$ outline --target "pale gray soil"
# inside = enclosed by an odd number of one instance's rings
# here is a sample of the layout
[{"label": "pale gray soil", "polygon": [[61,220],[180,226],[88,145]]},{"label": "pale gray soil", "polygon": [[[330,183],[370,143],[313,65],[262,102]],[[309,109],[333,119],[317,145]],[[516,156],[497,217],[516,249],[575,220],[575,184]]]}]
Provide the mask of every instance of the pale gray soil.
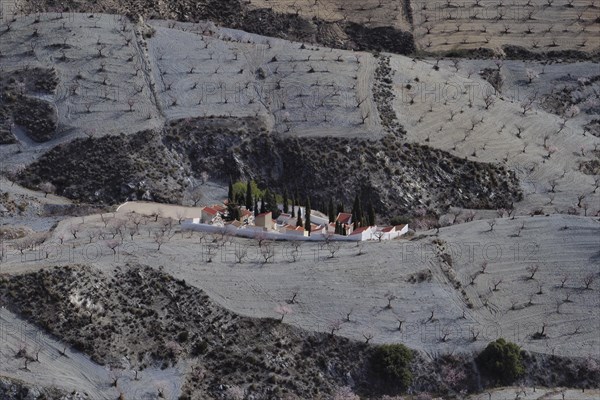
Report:
[{"label": "pale gray soil", "polygon": [[[166,272],[204,290],[221,305],[244,316],[275,317],[274,308],[298,292],[297,303],[292,305],[293,312],[286,318],[288,322],[310,330],[326,331],[333,321],[341,319],[351,310],[351,322],[345,322],[338,334],[361,340],[363,334],[372,332],[377,343],[400,341],[432,355],[453,351],[472,351],[498,337],[506,337],[529,350],[560,355],[583,356],[598,354],[600,343],[596,334],[600,325],[598,288],[600,229],[598,221],[589,218],[560,216],[508,219],[499,219],[491,233],[485,220],[443,228],[439,235],[410,242],[405,240],[365,244],[362,249],[353,244],[343,244],[332,260],[327,249],[316,244],[302,244],[300,260],[291,263],[289,243],[275,243],[275,262],[264,263],[256,242],[239,239],[220,247],[209,264],[207,245],[218,236],[183,233],[175,235],[157,251],[152,234],[160,226],[153,222],[141,226],[140,234],[131,241],[127,233],[116,257],[106,245],[111,236],[88,244],[87,230],[108,232],[116,221],[106,214],[107,229],[98,217],[86,217],[84,226],[81,218],[62,221],[54,232],[52,241],[58,244],[59,236],[64,238],[63,253],[55,249],[46,260],[43,251],[28,252],[23,259],[18,252],[10,252],[3,266],[3,272],[12,273],[40,268],[46,265],[91,262],[96,268],[107,269],[120,262],[137,262],[156,267],[162,266]],[[433,279],[420,283],[408,283],[411,274],[430,269]],[[248,246],[248,257],[240,264],[235,262],[236,246]],[[477,277],[473,285],[469,285],[469,276],[488,260],[486,273]],[[548,337],[541,340],[532,340],[531,335],[540,330],[545,322]],[[453,270],[440,261],[440,253],[451,253]],[[534,280],[527,280],[527,266],[540,265]],[[591,273],[596,277],[589,290],[583,289],[583,278]],[[392,309],[385,309],[387,291],[398,297],[392,303]],[[448,280],[459,282],[466,289],[463,296]],[[570,297],[556,313],[556,301],[565,299],[567,292]],[[479,341],[471,342],[471,328],[480,333]],[[71,226],[77,226],[79,239],[74,239],[70,233]],[[396,316],[404,321],[403,332],[398,332]],[[568,277],[564,288],[557,287],[563,274]],[[117,220],[130,218],[125,214],[116,213]],[[489,290],[501,279],[497,292]],[[65,251],[75,243],[75,250],[71,253]],[[538,283],[542,285],[542,294],[537,295]],[[524,222],[521,237],[515,236]],[[473,259],[467,255],[476,246]],[[433,310],[434,320],[427,322]],[[440,340],[447,333],[446,342]],[[437,239],[440,246],[431,243]]]},{"label": "pale gray soil", "polygon": [[[66,356],[60,355],[64,348],[62,344],[33,325],[19,318],[5,309],[0,309],[0,325],[2,329],[0,348],[0,375],[21,380],[36,385],[56,387],[69,392],[74,391],[87,394],[90,399],[116,399],[122,392],[126,399],[142,399],[147,395],[156,396],[159,387],[164,388],[165,398],[174,400],[178,398],[183,383],[185,367],[160,369],[156,368],[148,368],[139,374],[139,380],[134,379],[134,370],[121,370],[115,373],[89,360],[87,356],[67,348]],[[27,365],[28,370],[23,369],[25,360],[14,356],[22,348],[26,348],[30,355],[39,350],[39,362],[32,362]],[[119,375],[118,388],[112,387],[112,379]]]}]

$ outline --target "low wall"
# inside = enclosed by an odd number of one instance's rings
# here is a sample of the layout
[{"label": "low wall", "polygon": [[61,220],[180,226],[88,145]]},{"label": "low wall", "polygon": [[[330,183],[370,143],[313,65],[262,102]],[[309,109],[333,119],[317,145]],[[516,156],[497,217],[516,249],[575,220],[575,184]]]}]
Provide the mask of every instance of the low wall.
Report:
[{"label": "low wall", "polygon": [[[192,222],[187,221],[182,223],[181,228],[189,230],[220,234],[225,233],[240,237],[255,238],[259,235],[265,239],[274,240],[307,241],[323,241],[326,239],[326,235],[320,234],[314,234],[308,237],[299,235],[254,230],[241,228],[241,230],[232,226],[225,227],[221,227],[205,224],[192,223]],[[360,241],[359,238],[354,238],[347,236],[335,235],[329,240],[340,241],[346,241],[351,242]]]}]

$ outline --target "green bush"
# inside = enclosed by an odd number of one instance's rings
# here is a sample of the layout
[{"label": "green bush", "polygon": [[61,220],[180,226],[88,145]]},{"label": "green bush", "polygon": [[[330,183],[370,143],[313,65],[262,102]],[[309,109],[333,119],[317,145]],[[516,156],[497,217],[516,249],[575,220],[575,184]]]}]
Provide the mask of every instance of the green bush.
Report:
[{"label": "green bush", "polygon": [[197,340],[193,345],[191,349],[191,355],[195,357],[200,355],[205,354],[208,348],[208,344],[209,343],[204,340]]},{"label": "green bush", "polygon": [[177,340],[179,343],[183,343],[187,341],[189,337],[189,335],[188,331],[181,331],[177,336]]},{"label": "green bush", "polygon": [[391,225],[396,225],[409,224],[411,221],[409,217],[400,215],[401,216],[396,216],[391,219],[390,222]]},{"label": "green bush", "polygon": [[377,346],[374,351],[372,358],[373,371],[389,385],[395,387],[405,390],[409,387],[412,381],[412,375],[409,369],[409,366],[413,358],[413,352],[402,344],[389,344]]},{"label": "green bush", "polygon": [[491,343],[478,355],[476,360],[479,367],[485,375],[494,380],[504,384],[510,384],[518,377],[523,374],[524,370],[521,354],[519,346],[511,342],[507,342],[502,337]]}]

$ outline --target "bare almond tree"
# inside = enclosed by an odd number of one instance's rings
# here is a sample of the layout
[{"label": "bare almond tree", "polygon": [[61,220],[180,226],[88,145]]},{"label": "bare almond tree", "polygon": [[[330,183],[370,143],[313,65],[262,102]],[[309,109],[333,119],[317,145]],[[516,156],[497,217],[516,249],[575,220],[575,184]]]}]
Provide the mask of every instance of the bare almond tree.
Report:
[{"label": "bare almond tree", "polygon": [[329,327],[330,335],[332,338],[336,332],[340,330],[343,322],[340,320],[334,320],[329,323]]},{"label": "bare almond tree", "polygon": [[263,258],[265,263],[267,263],[274,258],[275,254],[275,248],[274,244],[270,241],[264,241],[262,244],[260,253]]},{"label": "bare almond tree", "polygon": [[77,240],[77,235],[79,231],[80,233],[81,227],[82,226],[73,224],[71,225],[70,226],[69,231],[75,240],[76,238]]},{"label": "bare almond tree", "polygon": [[157,245],[157,251],[160,251],[162,245],[168,241],[168,236],[166,236],[165,231],[161,230],[158,230],[154,232],[154,236],[153,240]]},{"label": "bare almond tree", "polygon": [[527,268],[527,272],[530,274],[527,279],[529,280],[533,280],[535,275],[538,271],[539,269],[539,265],[535,265],[531,266],[528,266]]},{"label": "bare almond tree", "polygon": [[535,96],[529,96],[521,102],[522,111],[522,115],[524,115],[533,108],[533,104],[535,100]]},{"label": "bare almond tree", "polygon": [[389,291],[385,293],[385,298],[388,302],[386,306],[387,309],[391,309],[392,307],[391,302],[396,299],[397,299],[397,296],[395,295],[390,291]]},{"label": "bare almond tree", "polygon": [[48,194],[52,194],[56,192],[56,188],[52,183],[48,182],[45,182],[39,185],[40,190],[44,193],[44,197],[47,197]]},{"label": "bare almond tree", "polygon": [[496,100],[495,96],[491,93],[485,93],[483,97],[486,111],[487,110],[494,104]]},{"label": "bare almond tree", "polygon": [[498,287],[503,281],[502,279],[498,279],[500,280],[496,280],[493,284],[493,291],[497,291],[499,290]]},{"label": "bare almond tree", "polygon": [[590,286],[592,285],[595,280],[595,274],[590,274],[586,276],[583,279],[584,288],[587,290],[590,290]]},{"label": "bare almond tree", "polygon": [[275,312],[280,315],[280,322],[283,322],[285,316],[291,313],[292,313],[292,309],[289,306],[285,305],[277,305],[274,309]]},{"label": "bare almond tree", "polygon": [[106,242],[106,246],[112,250],[114,255],[116,255],[116,249],[120,244],[119,242],[115,240],[111,240],[111,241]]},{"label": "bare almond tree", "polygon": [[243,246],[239,245],[241,246],[236,246],[234,253],[237,263],[242,263],[243,261],[247,256],[248,251],[247,246]]}]

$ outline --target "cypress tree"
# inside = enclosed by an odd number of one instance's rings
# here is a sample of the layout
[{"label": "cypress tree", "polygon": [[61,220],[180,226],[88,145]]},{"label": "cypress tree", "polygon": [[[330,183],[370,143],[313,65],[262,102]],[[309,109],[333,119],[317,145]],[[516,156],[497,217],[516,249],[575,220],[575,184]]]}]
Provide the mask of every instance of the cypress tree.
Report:
[{"label": "cypress tree", "polygon": [[245,204],[245,193],[242,192],[237,195],[237,204],[240,205]]},{"label": "cypress tree", "polygon": [[334,206],[333,200],[330,198],[329,202],[328,209],[329,222],[331,223],[335,221]]},{"label": "cypress tree", "polygon": [[302,227],[303,225],[303,224],[301,216],[301,211],[300,209],[298,210],[297,221],[296,226],[298,227]]},{"label": "cypress tree", "polygon": [[230,202],[234,202],[233,188],[233,184],[231,179],[231,177],[229,181],[228,194],[228,201]]},{"label": "cypress tree", "polygon": [[292,200],[291,213],[291,217],[295,217],[295,206],[293,198]]},{"label": "cypress tree", "polygon": [[337,208],[337,214],[342,213],[344,213],[344,207],[343,203],[338,203]]},{"label": "cypress tree", "polygon": [[252,210],[252,191],[251,182],[249,181],[248,180],[246,190],[246,194],[245,205],[247,210]]},{"label": "cypress tree", "polygon": [[351,211],[353,224],[353,229],[357,229],[359,227],[360,223],[361,216],[360,213],[360,201],[358,197],[356,194]]},{"label": "cypress tree", "polygon": [[263,196],[260,201],[261,203],[260,208],[260,212],[261,214],[266,212],[266,210],[265,197]]},{"label": "cypress tree", "polygon": [[375,218],[376,220],[374,209],[372,204],[370,201],[368,211],[368,222],[369,226],[375,226],[376,223]]},{"label": "cypress tree", "polygon": [[229,220],[241,220],[241,213],[240,208],[236,205],[232,203],[230,203],[227,205]]},{"label": "cypress tree", "polygon": [[310,215],[311,217],[310,199],[307,198],[305,206],[305,230],[307,230],[310,237],[311,225],[311,220]]},{"label": "cypress tree", "polygon": [[287,189],[284,190],[283,199],[283,211],[284,213],[288,213],[289,209],[288,208],[288,194]]},{"label": "cypress tree", "polygon": [[254,215],[255,217],[259,214],[258,201],[256,196],[254,199],[254,208],[253,206],[254,211]]}]

